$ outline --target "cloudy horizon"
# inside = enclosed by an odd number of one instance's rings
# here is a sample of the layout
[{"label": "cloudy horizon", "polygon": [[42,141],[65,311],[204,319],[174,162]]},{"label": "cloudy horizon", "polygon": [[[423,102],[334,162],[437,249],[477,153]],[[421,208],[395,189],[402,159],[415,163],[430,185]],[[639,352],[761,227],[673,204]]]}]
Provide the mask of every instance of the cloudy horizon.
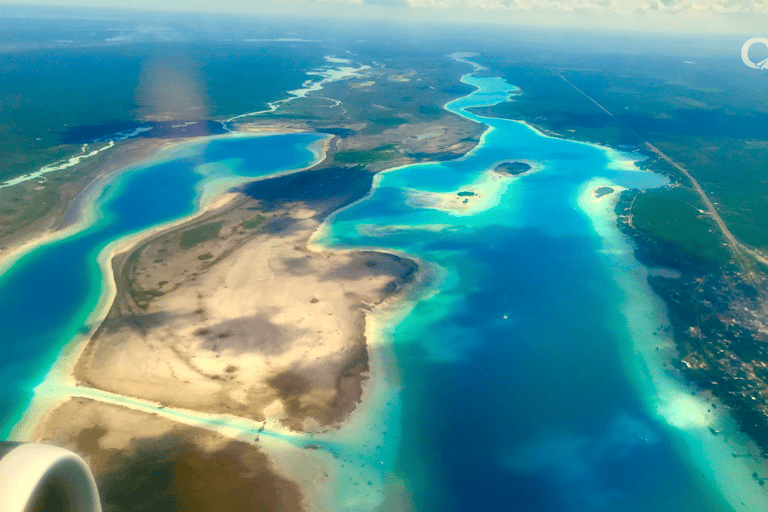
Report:
[{"label": "cloudy horizon", "polygon": [[346,17],[366,19],[393,19],[418,22],[481,23],[538,26],[560,26],[614,30],[690,33],[722,33],[768,35],[768,2],[753,0],[464,0],[261,0],[254,2],[235,0],[224,5],[202,0],[167,0],[161,3],[149,0],[135,0],[126,5],[106,0],[66,0],[19,3],[0,1],[0,16],[15,16],[19,9],[25,10],[27,17],[37,12],[43,17],[48,10],[68,9],[73,12],[88,13],[89,9],[107,10],[114,9],[126,12],[144,11],[161,12],[175,11],[208,14],[282,15],[297,14],[313,17]]}]

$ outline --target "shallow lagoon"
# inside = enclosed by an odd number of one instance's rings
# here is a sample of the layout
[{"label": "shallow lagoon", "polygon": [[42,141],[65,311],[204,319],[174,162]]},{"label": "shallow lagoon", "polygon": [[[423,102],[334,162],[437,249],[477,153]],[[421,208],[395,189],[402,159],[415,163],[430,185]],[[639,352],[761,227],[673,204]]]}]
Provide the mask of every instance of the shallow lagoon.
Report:
[{"label": "shallow lagoon", "polygon": [[245,136],[213,138],[175,147],[163,153],[155,160],[120,175],[101,190],[73,235],[41,246],[24,255],[0,276],[0,329],[3,339],[0,349],[0,381],[6,384],[0,402],[0,430],[5,438],[32,397],[32,390],[52,365],[60,349],[71,340],[89,332],[93,326],[94,312],[108,287],[103,281],[98,255],[108,246],[136,233],[192,215],[213,192],[259,177],[308,166],[319,159],[319,143],[325,136],[312,134]]},{"label": "shallow lagoon", "polygon": [[[334,248],[378,247],[417,256],[427,270],[424,286],[400,306],[377,312],[368,326],[373,374],[362,405],[340,431],[300,436],[264,431],[261,436],[301,448],[309,440],[326,449],[316,455],[332,454],[328,461],[333,493],[324,495],[329,510],[373,510],[412,501],[418,510],[691,510],[763,510],[767,504],[745,460],[730,457],[731,447],[707,431],[710,424],[722,428],[728,420],[711,416],[702,402],[662,369],[653,349],[669,349],[664,310],[644,282],[646,270],[635,261],[607,211],[589,202],[590,189],[601,185],[650,187],[664,185],[664,178],[632,169],[633,156],[574,142],[548,138],[521,123],[478,117],[462,109],[506,100],[514,88],[497,78],[467,77],[462,79],[479,90],[446,106],[450,111],[492,126],[477,149],[458,161],[408,166],[379,175],[372,195],[334,215],[314,242]],[[112,242],[137,232],[190,215],[200,201],[236,182],[304,166],[316,159],[317,135],[227,138],[189,146],[123,176],[106,188],[95,202],[93,224],[68,239],[46,245],[23,257],[0,278],[1,328],[9,336],[0,353],[2,380],[13,384],[0,403],[6,433],[63,344],[92,327],[93,312],[105,290],[98,261]],[[407,205],[415,192],[452,193],[468,186],[482,190],[479,206],[459,214]],[[110,400],[208,427],[226,426],[246,436],[257,432],[249,422],[163,409],[91,390],[83,395]],[[540,171],[513,179],[486,180],[484,172],[505,160],[537,161]]]},{"label": "shallow lagoon", "polygon": [[[630,244],[617,232],[611,208],[591,203],[591,190],[602,185],[639,188],[664,186],[666,178],[636,169],[632,163],[639,156],[545,136],[519,122],[479,117],[462,109],[505,101],[514,88],[497,78],[476,78],[468,74],[462,80],[479,90],[446,106],[448,110],[491,126],[479,147],[457,161],[408,166],[382,174],[370,197],[336,214],[319,241],[334,248],[380,247],[414,255],[443,269],[442,283],[385,329],[394,346],[394,355],[382,355],[382,370],[395,363],[398,386],[378,384],[390,390],[389,403],[400,402],[358,423],[399,423],[399,428],[381,433],[387,448],[374,459],[393,460],[393,477],[382,477],[382,488],[390,503],[401,501],[403,488],[418,511],[513,510],[538,511],[597,510],[647,511],[762,510],[768,503],[746,462],[731,456],[734,447],[709,433],[708,426],[729,424],[729,418],[715,418],[701,400],[665,370],[656,349],[670,350],[665,309],[646,284],[647,270],[634,260]],[[478,182],[480,176],[504,160],[538,162],[541,170],[492,185],[482,193],[493,200],[464,214],[407,206],[409,193],[455,192]],[[367,507],[354,482],[338,491],[349,498],[349,511]]]}]

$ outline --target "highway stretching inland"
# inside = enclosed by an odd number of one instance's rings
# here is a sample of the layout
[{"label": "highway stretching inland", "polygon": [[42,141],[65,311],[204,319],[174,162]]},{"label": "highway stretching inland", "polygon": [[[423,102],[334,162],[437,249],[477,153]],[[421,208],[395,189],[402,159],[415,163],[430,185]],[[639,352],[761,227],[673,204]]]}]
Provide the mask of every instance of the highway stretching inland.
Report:
[{"label": "highway stretching inland", "polygon": [[728,244],[744,277],[753,281],[759,281],[752,264],[744,254],[748,254],[761,263],[768,266],[768,258],[756,250],[747,246],[738,240],[731,232],[702,187],[689,171],[639,134],[606,108],[558,72],[558,76],[565,82],[585,97],[639,139],[647,149],[657,155],[675,168],[688,179],[706,207],[709,214],[720,230]]}]

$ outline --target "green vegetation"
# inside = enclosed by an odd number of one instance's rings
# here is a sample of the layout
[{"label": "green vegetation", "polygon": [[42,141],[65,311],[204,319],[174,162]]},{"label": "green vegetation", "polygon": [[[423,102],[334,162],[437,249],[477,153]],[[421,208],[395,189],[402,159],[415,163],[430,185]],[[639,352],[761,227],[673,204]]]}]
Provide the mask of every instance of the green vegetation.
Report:
[{"label": "green vegetation", "polygon": [[672,244],[680,253],[689,258],[711,264],[726,265],[730,262],[731,255],[719,230],[712,219],[699,211],[705,208],[694,191],[682,186],[668,188],[656,189],[637,194],[632,205],[632,225],[657,240]]},{"label": "green vegetation", "polygon": [[[567,138],[589,141],[615,147],[644,148],[644,141],[650,142],[691,173],[706,192],[732,233],[742,242],[768,251],[768,166],[768,134],[764,131],[768,123],[768,107],[764,100],[768,91],[768,82],[717,60],[681,68],[678,57],[651,55],[641,57],[578,55],[565,52],[558,55],[529,56],[524,60],[518,57],[488,56],[487,64],[522,91],[510,102],[481,110],[488,114],[523,120]],[[647,167],[665,172],[684,185],[690,184],[676,169],[653,157]],[[608,110],[611,116],[589,100],[585,94]]]},{"label": "green vegetation", "polygon": [[[81,140],[64,141],[67,130],[117,123],[138,121],[148,114],[154,114],[152,102],[145,99],[143,67],[152,62],[159,62],[184,76],[199,74],[204,78],[207,101],[205,107],[211,117],[232,115],[265,108],[267,102],[283,97],[287,91],[306,80],[305,70],[325,63],[321,51],[308,47],[294,47],[288,56],[281,48],[258,45],[230,43],[227,47],[212,45],[179,44],[169,48],[167,44],[147,43],[61,48],[25,49],[0,53],[0,67],[3,71],[3,79],[0,83],[0,139],[4,141],[0,148],[0,160],[5,163],[0,172],[0,180],[25,173],[79,152]],[[95,129],[92,135],[104,135]]]},{"label": "green vegetation", "polygon": [[435,105],[420,105],[418,109],[419,113],[425,116],[433,118],[441,116],[445,111],[441,108]]},{"label": "green vegetation", "polygon": [[179,243],[181,248],[186,249],[190,248],[198,244],[217,237],[223,225],[223,221],[218,221],[194,227],[182,233],[181,238]]},{"label": "green vegetation", "polygon": [[461,197],[470,196],[474,196],[475,194],[474,192],[468,191],[459,191],[457,195]]},{"label": "green vegetation", "polygon": [[370,122],[380,126],[387,127],[393,127],[408,123],[408,120],[400,117],[388,117],[384,118],[376,118],[370,119]]},{"label": "green vegetation", "polygon": [[531,170],[531,166],[523,162],[504,162],[496,166],[494,170],[499,173],[505,173],[511,175],[518,175]]},{"label": "green vegetation", "polygon": [[[146,82],[153,79],[145,74],[149,64],[161,64],[183,76],[190,76],[199,81],[206,94],[200,108],[191,115],[202,118],[224,118],[245,112],[264,109],[267,103],[285,96],[285,91],[297,88],[306,78],[305,71],[324,64],[325,49],[296,45],[288,55],[283,48],[232,42],[222,45],[179,43],[170,48],[166,43],[91,43],[84,46],[8,48],[0,54],[0,68],[3,74],[0,89],[0,182],[31,172],[81,153],[83,143],[90,143],[89,150],[93,151],[105,145],[91,142],[96,138],[131,128],[158,112]],[[16,232],[47,214],[60,203],[61,186],[75,182],[86,183],[111,151],[107,151],[72,168],[47,174],[43,188],[32,182],[0,190],[0,236]],[[21,38],[33,32],[24,29]],[[179,117],[189,116],[190,112],[180,112]],[[103,33],[103,28],[94,28],[94,32]],[[81,35],[88,39],[95,35]]]},{"label": "green vegetation", "polygon": [[152,299],[162,296],[165,293],[158,290],[145,290],[137,288],[132,288],[131,295],[136,305],[143,309],[146,309]]},{"label": "green vegetation", "polygon": [[687,136],[678,136],[657,144],[662,151],[688,169],[706,192],[734,236],[744,243],[768,250],[768,203],[765,199],[768,193],[768,142],[757,145],[757,141],[747,141],[720,137],[703,140],[697,137]]},{"label": "green vegetation", "polygon": [[248,229],[250,230],[255,229],[259,227],[266,221],[266,217],[262,215],[257,215],[257,216],[249,220],[243,222],[241,225],[244,229]]},{"label": "green vegetation", "polygon": [[347,150],[338,152],[334,155],[334,159],[337,163],[346,164],[354,164],[363,165],[396,158],[402,155],[400,152],[393,144],[388,144],[369,150]]},{"label": "green vegetation", "polygon": [[614,189],[610,187],[599,187],[599,188],[595,190],[596,197],[599,198],[605,195],[606,195],[610,194],[614,192]]},{"label": "green vegetation", "polygon": [[198,259],[202,261],[212,259],[213,257],[213,255],[209,252],[208,252],[198,256]]}]

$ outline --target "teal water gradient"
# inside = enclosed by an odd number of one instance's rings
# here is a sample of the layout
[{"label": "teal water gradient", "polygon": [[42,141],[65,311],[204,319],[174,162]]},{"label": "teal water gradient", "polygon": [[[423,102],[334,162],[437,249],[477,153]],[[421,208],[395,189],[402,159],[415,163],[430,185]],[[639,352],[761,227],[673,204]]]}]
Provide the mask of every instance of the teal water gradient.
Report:
[{"label": "teal water gradient", "polygon": [[[640,158],[591,145],[547,137],[522,123],[478,116],[465,109],[507,101],[514,88],[499,78],[480,78],[468,75],[461,80],[478,90],[445,106],[447,110],[490,127],[478,148],[456,161],[405,166],[381,175],[371,196],[336,214],[316,243],[338,249],[378,247],[413,255],[444,270],[444,282],[436,293],[417,302],[405,317],[387,329],[394,344],[394,356],[384,357],[381,372],[394,363],[399,381],[398,404],[378,416],[400,424],[395,434],[383,432],[390,451],[368,449],[369,458],[386,465],[392,458],[391,474],[382,476],[389,505],[411,501],[419,511],[515,510],[526,511],[689,511],[764,510],[767,502],[758,485],[731,457],[727,447],[707,453],[706,425],[693,425],[690,432],[671,426],[655,407],[680,392],[669,374],[652,381],[649,360],[637,353],[635,346],[666,346],[659,333],[666,325],[664,309],[647,289],[623,289],[622,265],[637,265],[626,242],[614,244],[622,254],[607,254],[590,216],[578,205],[588,183],[603,182],[630,188],[658,187],[668,183],[662,176],[636,170],[631,161]],[[488,181],[486,172],[505,159],[535,162],[540,171],[495,185],[497,198],[487,208],[465,214],[424,207],[412,199],[428,193],[452,193]],[[349,500],[343,510],[375,509],[366,489],[347,487],[339,492]],[[631,300],[651,310],[647,319],[633,321]],[[686,400],[677,400],[680,409],[667,415],[686,417]],[[608,236],[620,237],[614,223]],[[483,193],[494,196],[493,185]],[[629,286],[646,286],[641,280]]]},{"label": "teal water gradient", "polygon": [[[707,430],[708,416],[689,412],[690,393],[666,382],[642,351],[663,345],[664,312],[645,285],[627,273],[636,263],[610,221],[602,225],[580,203],[594,180],[629,187],[654,187],[666,184],[665,178],[631,169],[633,156],[590,145],[546,137],[522,123],[476,116],[465,109],[509,100],[513,87],[500,79],[465,76],[462,80],[478,90],[445,106],[447,110],[490,127],[478,148],[456,161],[407,166],[378,175],[371,195],[332,216],[314,242],[336,249],[378,247],[421,258],[426,279],[401,306],[375,312],[369,322],[372,374],[360,405],[341,429],[309,434],[289,433],[272,424],[264,431],[249,420],[181,411],[89,389],[73,390],[55,381],[46,392],[84,396],[133,407],[209,428],[226,427],[249,440],[261,435],[264,449],[292,447],[298,461],[323,460],[314,498],[333,511],[394,510],[411,501],[419,511],[511,510],[532,511],[764,511],[768,502],[743,467]],[[90,327],[88,319],[102,294],[99,256],[115,240],[191,214],[201,199],[226,185],[307,165],[318,156],[307,148],[318,142],[321,136],[304,134],[267,137],[226,137],[187,147],[163,159],[125,173],[104,190],[95,204],[93,223],[73,236],[31,251],[0,277],[0,377],[10,388],[0,399],[1,417],[6,434],[63,343]],[[468,188],[481,191],[478,205],[462,213],[427,208],[421,199]],[[504,160],[527,160],[539,170],[516,179],[495,179],[487,171]],[[286,474],[297,468],[275,459]],[[321,450],[303,450],[310,441]],[[672,404],[662,415],[658,404]]]},{"label": "teal water gradient", "polygon": [[116,240],[193,214],[207,188],[215,188],[310,165],[319,158],[314,146],[325,137],[314,133],[270,136],[235,136],[210,139],[174,148],[160,160],[122,174],[103,189],[93,208],[92,223],[72,236],[39,247],[24,255],[0,276],[0,380],[5,388],[0,398],[0,433],[5,439],[32,397],[32,390],[51,366],[61,348],[80,333],[87,333],[93,326],[87,323],[103,292],[102,271],[98,263],[98,254]]}]

